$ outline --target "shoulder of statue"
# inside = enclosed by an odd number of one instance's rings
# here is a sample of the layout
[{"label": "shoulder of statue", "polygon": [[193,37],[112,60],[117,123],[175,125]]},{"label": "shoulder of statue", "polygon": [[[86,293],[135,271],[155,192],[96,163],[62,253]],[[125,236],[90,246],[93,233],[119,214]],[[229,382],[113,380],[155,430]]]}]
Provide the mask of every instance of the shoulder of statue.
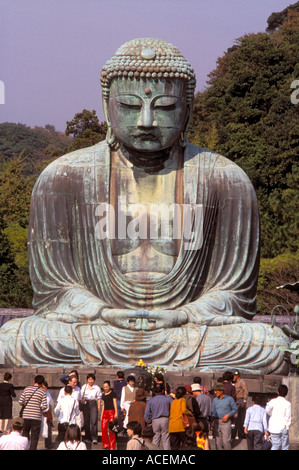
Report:
[{"label": "shoulder of statue", "polygon": [[240,166],[228,158],[214,151],[192,144],[187,144],[185,151],[185,167],[200,167],[200,174],[204,173],[206,177],[219,176],[215,179],[220,183],[225,179],[227,183],[230,182],[234,184],[239,183],[245,183],[251,185],[251,183],[247,175]]},{"label": "shoulder of statue", "polygon": [[48,165],[42,173],[49,173],[55,171],[57,175],[61,171],[65,171],[66,167],[74,168],[81,166],[88,166],[96,164],[104,164],[107,160],[107,155],[110,155],[109,147],[105,140],[92,146],[75,150],[64,155],[59,157]]}]

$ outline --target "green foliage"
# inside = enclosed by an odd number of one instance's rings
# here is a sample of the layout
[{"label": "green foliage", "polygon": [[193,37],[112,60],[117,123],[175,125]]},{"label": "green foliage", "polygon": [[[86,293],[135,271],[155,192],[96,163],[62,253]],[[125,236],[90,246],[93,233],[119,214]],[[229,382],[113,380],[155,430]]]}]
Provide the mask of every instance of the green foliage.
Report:
[{"label": "green foliage", "polygon": [[29,281],[28,270],[25,260],[22,260],[23,266],[19,269],[15,261],[14,251],[12,247],[8,236],[6,232],[7,227],[4,221],[2,213],[0,211],[0,308],[7,307],[24,307],[31,308],[32,289]]},{"label": "green foliage", "polygon": [[208,86],[203,92],[196,94],[193,117],[190,124],[189,135],[190,141],[217,151],[238,164],[248,175],[256,190],[260,209],[262,240],[262,256],[268,258],[276,256],[286,251],[298,251],[298,161],[299,137],[299,106],[291,103],[291,83],[299,77],[299,14],[297,1],[296,8],[289,12],[284,11],[272,33],[261,33],[242,36],[218,61],[217,67],[209,76]]},{"label": "green foliage", "polygon": [[90,111],[85,109],[81,112],[76,114],[72,120],[67,122],[67,126],[65,132],[66,135],[73,135],[75,141],[69,146],[68,151],[72,151],[78,149],[83,148],[94,145],[99,142],[105,139],[106,135],[107,128],[106,123],[100,123],[96,114],[95,110]]},{"label": "green foliage", "polygon": [[287,289],[278,289],[276,288],[287,283],[293,283],[299,280],[299,252],[295,253],[285,253],[270,259],[264,258],[261,259],[258,283],[257,298],[257,314],[270,314],[276,305],[282,305],[292,314],[295,305],[299,303],[299,298],[298,293]]},{"label": "green foliage", "polygon": [[23,124],[7,123],[0,123],[0,152],[1,160],[9,160],[14,157],[22,154],[27,163],[26,170],[29,174],[33,172],[36,165],[42,161],[54,152],[61,155],[65,153],[65,149],[72,143],[72,139],[61,132],[56,131],[54,126],[47,124],[45,128],[39,127],[31,128]]},{"label": "green foliage", "polygon": [[276,30],[283,25],[283,24],[286,20],[290,11],[298,11],[299,13],[299,2],[295,2],[297,3],[290,5],[282,11],[280,12],[273,12],[267,20],[268,26],[265,31],[272,32]]}]

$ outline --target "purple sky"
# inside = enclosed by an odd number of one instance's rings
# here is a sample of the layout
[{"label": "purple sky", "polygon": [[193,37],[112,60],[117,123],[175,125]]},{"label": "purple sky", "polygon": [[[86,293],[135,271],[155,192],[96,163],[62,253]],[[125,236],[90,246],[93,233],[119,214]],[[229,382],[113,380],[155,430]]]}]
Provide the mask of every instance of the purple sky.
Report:
[{"label": "purple sky", "polygon": [[139,37],[154,37],[166,40],[177,46],[193,66],[197,76],[197,91],[204,88],[208,73],[215,68],[217,59],[233,44],[235,39],[248,33],[264,32],[267,25],[267,19],[272,12],[281,11],[296,0],[0,0],[1,15],[0,20],[0,79],[5,85],[5,104],[0,104],[0,122],[19,122],[33,127],[51,124],[58,130],[64,131],[68,120],[83,109],[95,109],[100,120],[104,120],[102,109],[99,77],[102,66],[114,53],[118,47],[127,41]]}]

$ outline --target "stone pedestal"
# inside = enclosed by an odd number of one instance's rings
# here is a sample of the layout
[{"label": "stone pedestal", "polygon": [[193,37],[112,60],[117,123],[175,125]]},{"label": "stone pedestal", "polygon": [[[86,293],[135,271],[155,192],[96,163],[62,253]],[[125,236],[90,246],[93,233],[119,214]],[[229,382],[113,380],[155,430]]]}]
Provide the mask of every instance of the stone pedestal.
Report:
[{"label": "stone pedestal", "polygon": [[286,385],[289,390],[288,395],[286,399],[291,402],[292,408],[292,420],[289,432],[290,438],[290,442],[295,443],[299,445],[299,377],[282,377],[282,383]]}]

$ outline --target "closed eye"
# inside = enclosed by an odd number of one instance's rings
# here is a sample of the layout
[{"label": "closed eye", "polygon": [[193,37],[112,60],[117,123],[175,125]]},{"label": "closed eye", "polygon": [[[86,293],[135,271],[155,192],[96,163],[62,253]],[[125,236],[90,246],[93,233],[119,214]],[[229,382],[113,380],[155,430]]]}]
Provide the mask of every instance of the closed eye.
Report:
[{"label": "closed eye", "polygon": [[141,109],[141,105],[135,104],[126,103],[122,102],[119,102],[119,104],[121,107],[135,110],[139,110]]},{"label": "closed eye", "polygon": [[165,105],[155,105],[154,108],[155,110],[159,109],[157,110],[175,110],[177,106],[176,107],[176,102],[175,104]]}]

